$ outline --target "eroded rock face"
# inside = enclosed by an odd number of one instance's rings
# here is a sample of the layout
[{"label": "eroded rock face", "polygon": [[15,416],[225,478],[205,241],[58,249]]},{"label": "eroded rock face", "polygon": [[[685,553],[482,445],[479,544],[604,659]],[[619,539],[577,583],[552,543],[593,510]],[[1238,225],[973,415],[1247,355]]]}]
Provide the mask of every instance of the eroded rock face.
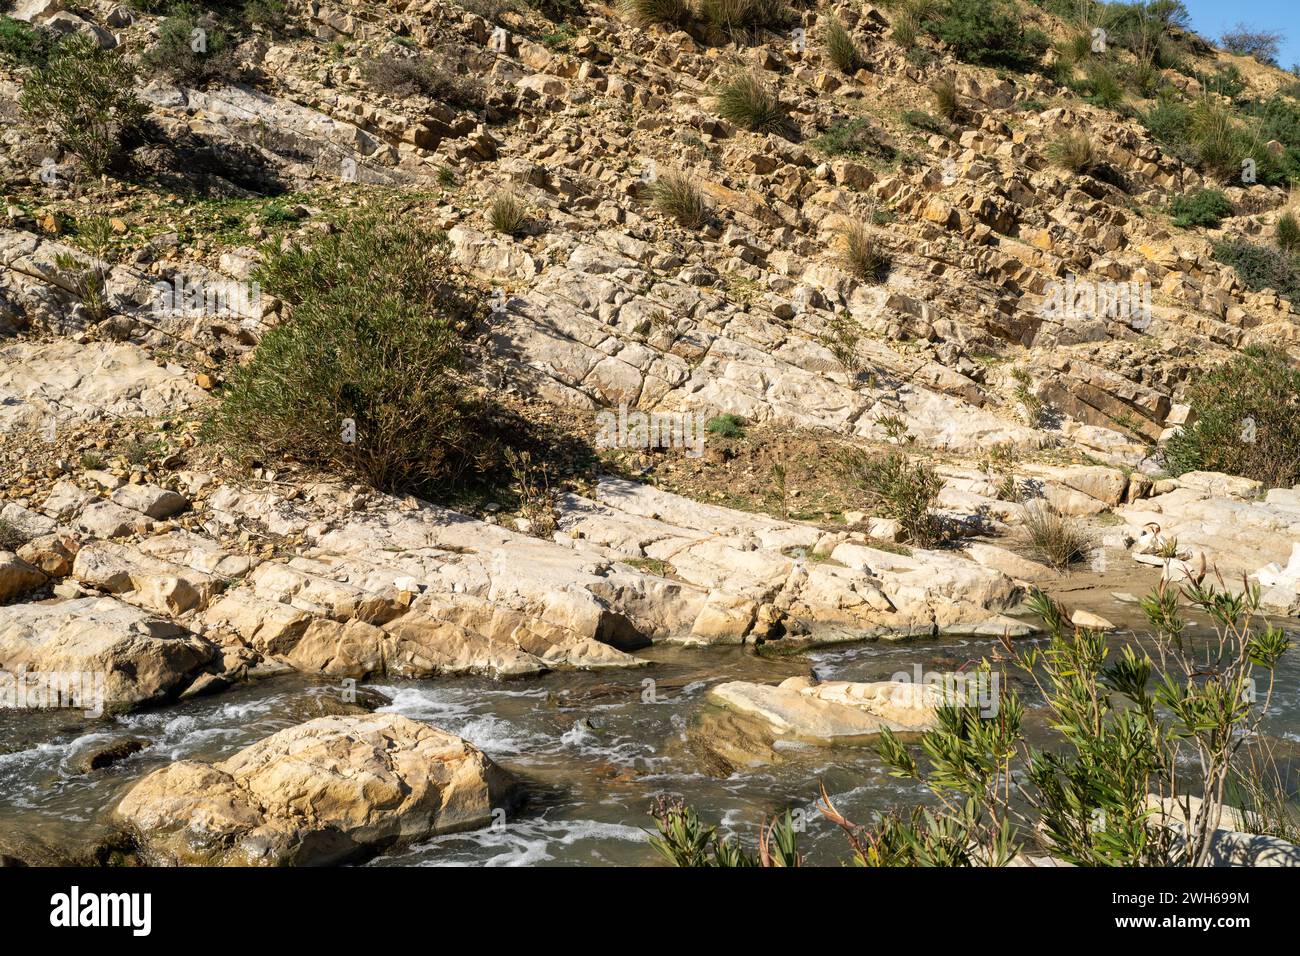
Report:
[{"label": "eroded rock face", "polygon": [[484,826],[509,802],[512,781],[490,759],[462,740],[428,725],[392,713],[320,717],[279,732],[214,765],[183,760],[150,774],[134,786],[115,808],[114,817],[135,833],[145,859],[160,865],[323,865],[355,859],[391,845]]},{"label": "eroded rock face", "polygon": [[127,710],[171,699],[185,689],[215,656],[215,646],[176,625],[112,598],[81,598],[53,604],[32,604],[0,608],[0,668],[7,671],[52,672],[96,675],[95,680],[102,680],[105,707],[110,710]]}]

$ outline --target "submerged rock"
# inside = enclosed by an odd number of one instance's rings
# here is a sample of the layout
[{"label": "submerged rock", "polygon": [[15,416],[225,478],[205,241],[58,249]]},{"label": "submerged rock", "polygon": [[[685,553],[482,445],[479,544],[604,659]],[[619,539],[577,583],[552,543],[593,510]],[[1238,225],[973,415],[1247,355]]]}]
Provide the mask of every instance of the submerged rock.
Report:
[{"label": "submerged rock", "polygon": [[369,855],[393,844],[485,826],[504,808],[512,789],[510,778],[482,753],[458,737],[394,713],[358,716],[324,716],[278,732],[213,765],[184,759],[146,776],[123,797],[113,815],[135,835],[145,859],[156,865],[320,865],[344,862]]}]

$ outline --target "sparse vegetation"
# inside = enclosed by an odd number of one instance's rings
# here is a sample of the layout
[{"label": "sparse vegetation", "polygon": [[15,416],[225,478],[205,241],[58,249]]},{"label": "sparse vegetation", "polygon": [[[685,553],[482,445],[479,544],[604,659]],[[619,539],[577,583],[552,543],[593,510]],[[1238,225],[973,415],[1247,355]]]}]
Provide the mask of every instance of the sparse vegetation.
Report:
[{"label": "sparse vegetation", "polygon": [[659,23],[677,26],[685,23],[690,18],[691,8],[687,0],[623,0],[623,8],[626,14],[634,23],[643,26]]},{"label": "sparse vegetation", "polygon": [[876,456],[862,450],[854,449],[843,454],[841,461],[848,477],[866,492],[871,506],[880,515],[898,520],[908,543],[921,548],[930,548],[943,538],[943,528],[932,512],[943,486],[943,479],[924,460],[911,458],[899,451]]},{"label": "sparse vegetation", "polygon": [[181,86],[201,87],[216,81],[232,79],[236,73],[233,38],[221,27],[213,14],[188,3],[175,6],[159,27],[157,39],[141,58],[142,65],[151,73],[165,75]]},{"label": "sparse vegetation", "polygon": [[1279,217],[1275,227],[1275,240],[1280,250],[1288,254],[1294,254],[1300,251],[1300,222],[1294,213],[1288,210]]},{"label": "sparse vegetation", "polygon": [[945,77],[932,84],[931,88],[934,98],[936,110],[943,118],[951,122],[957,119],[961,113],[960,102],[955,83],[951,77]]},{"label": "sparse vegetation", "polygon": [[367,83],[380,91],[399,98],[420,94],[466,109],[481,109],[486,101],[486,94],[481,84],[467,77],[455,75],[449,72],[434,58],[420,54],[410,55],[385,54],[365,61],[362,66],[362,74]]},{"label": "sparse vegetation", "polygon": [[1235,27],[1224,33],[1220,39],[1220,45],[1229,52],[1237,55],[1250,56],[1263,63],[1276,66],[1280,45],[1285,37],[1279,32],[1255,28],[1239,22]]},{"label": "sparse vegetation", "polygon": [[7,519],[0,518],[0,551],[16,551],[30,540],[27,535],[16,525]]}]

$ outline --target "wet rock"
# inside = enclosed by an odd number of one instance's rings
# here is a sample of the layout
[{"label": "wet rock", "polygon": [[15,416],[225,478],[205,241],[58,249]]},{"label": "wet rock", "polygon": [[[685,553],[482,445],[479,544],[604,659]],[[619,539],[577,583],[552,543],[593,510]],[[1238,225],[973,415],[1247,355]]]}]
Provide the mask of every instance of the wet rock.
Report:
[{"label": "wet rock", "polygon": [[113,816],[136,834],[146,860],[161,865],[318,865],[356,860],[396,843],[485,826],[509,803],[512,785],[508,776],[473,746],[432,726],[392,714],[320,717],[279,732],[214,765],[182,760],[145,777],[122,798]]},{"label": "wet rock", "polygon": [[151,745],[147,740],[131,737],[123,737],[96,743],[82,749],[70,760],[70,766],[75,772],[83,774],[110,766],[139,752]]},{"label": "wet rock", "polygon": [[105,708],[110,711],[127,710],[171,699],[193,680],[194,676],[215,657],[215,648],[205,640],[183,631],[180,627],[112,598],[82,598],[53,604],[32,604],[0,608],[0,668],[12,672],[20,671],[89,675],[97,691],[102,683]]}]

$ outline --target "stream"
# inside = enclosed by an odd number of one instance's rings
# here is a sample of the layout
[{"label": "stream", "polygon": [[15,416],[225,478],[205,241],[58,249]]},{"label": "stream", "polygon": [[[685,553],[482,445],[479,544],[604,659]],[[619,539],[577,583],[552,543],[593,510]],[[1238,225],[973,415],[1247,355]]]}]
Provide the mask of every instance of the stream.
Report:
[{"label": "stream", "polygon": [[[889,776],[870,747],[779,746],[780,762],[724,776],[713,775],[686,733],[709,686],[727,680],[773,682],[812,671],[821,679],[885,680],[900,672],[952,670],[998,651],[995,639],[943,638],[839,645],[779,659],[762,658],[739,646],[690,648],[662,644],[638,653],[650,667],[589,672],[565,671],[513,682],[468,677],[410,681],[379,680],[362,684],[392,699],[383,709],[424,721],[469,740],[521,780],[525,800],[504,824],[399,848],[370,861],[371,866],[493,865],[646,865],[659,860],[645,837],[655,828],[647,810],[658,793],[680,796],[710,822],[752,841],[762,820],[787,809],[796,809],[808,863],[835,864],[849,856],[842,833],[814,809],[820,781],[842,813],[857,822],[870,822],[876,813],[927,799],[921,786]],[[118,799],[139,777],[178,758],[217,760],[302,719],[310,696],[343,693],[339,686],[295,676],[242,685],[219,694],[139,713],[90,721],[77,712],[0,712],[0,830],[55,845],[83,845],[109,830],[104,817]],[[1300,748],[1300,650],[1283,657],[1264,730],[1292,760]],[[1146,632],[1139,608],[1095,591],[1072,603],[1102,614],[1123,628],[1110,639],[1117,646]],[[146,740],[149,747],[106,768],[80,773],[74,769],[77,757],[89,748],[123,735]],[[1031,738],[1041,737],[1042,715],[1031,687],[1013,678],[1030,705],[1026,723]],[[1202,618],[1189,614],[1193,636],[1211,633]]]}]

